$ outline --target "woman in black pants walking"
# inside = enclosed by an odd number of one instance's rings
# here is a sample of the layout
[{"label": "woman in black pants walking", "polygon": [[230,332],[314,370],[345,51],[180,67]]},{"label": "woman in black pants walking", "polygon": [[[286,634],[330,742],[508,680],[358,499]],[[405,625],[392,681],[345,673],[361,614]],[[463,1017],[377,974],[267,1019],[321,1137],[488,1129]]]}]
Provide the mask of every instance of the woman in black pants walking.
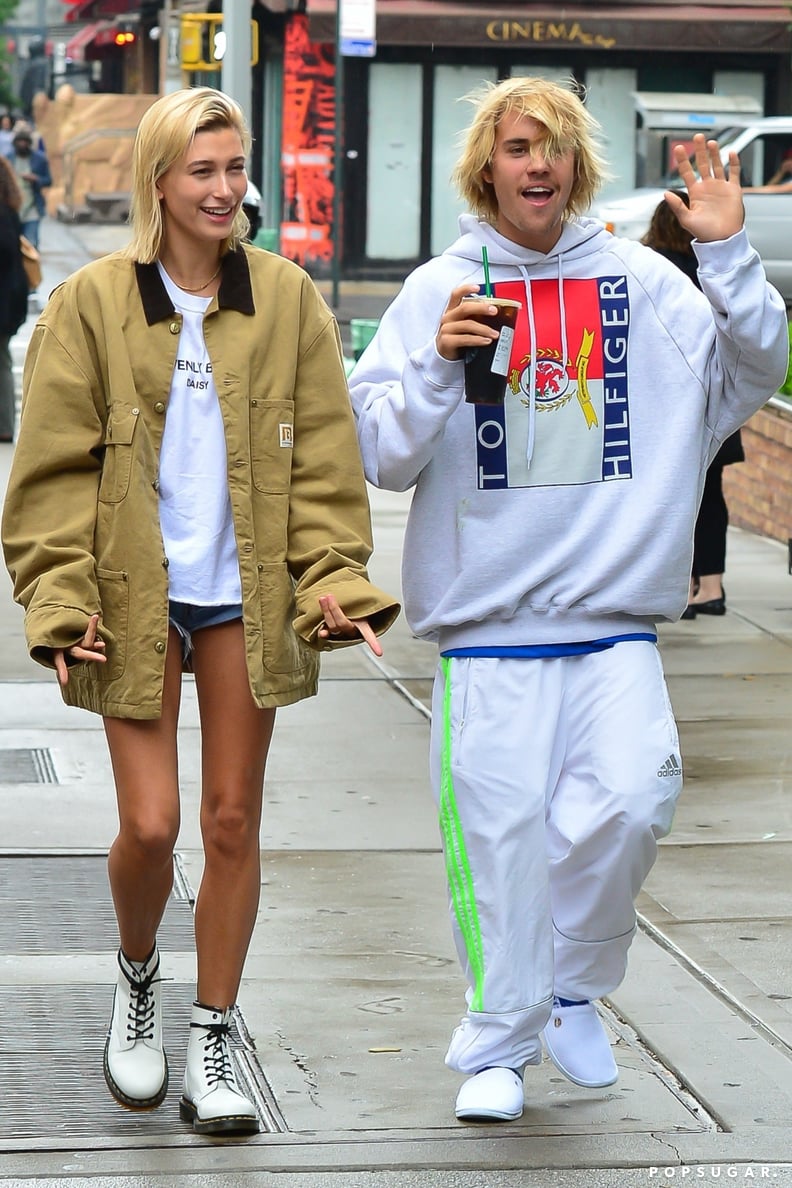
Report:
[{"label": "woman in black pants walking", "polygon": [[[695,528],[693,557],[688,604],[680,618],[690,620],[701,614],[721,616],[726,613],[726,601],[723,583],[725,565],[728,510],[722,487],[722,473],[725,465],[743,461],[745,457],[740,434],[739,429],[724,441],[708,468]],[[691,235],[680,225],[664,198],[655,210],[648,230],[642,241],[675,264],[699,287],[696,257],[691,246]],[[682,191],[674,191],[687,203],[687,194]]]}]

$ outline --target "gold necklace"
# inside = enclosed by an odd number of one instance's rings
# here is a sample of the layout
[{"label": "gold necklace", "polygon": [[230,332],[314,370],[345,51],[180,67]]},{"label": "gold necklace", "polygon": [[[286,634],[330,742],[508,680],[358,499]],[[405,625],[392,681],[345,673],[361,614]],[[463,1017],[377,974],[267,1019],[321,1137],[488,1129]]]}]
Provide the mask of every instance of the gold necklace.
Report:
[{"label": "gold necklace", "polygon": [[203,284],[195,288],[191,288],[184,285],[179,282],[176,282],[179,288],[186,292],[194,294],[200,293],[204,290],[216,279],[220,272],[222,267],[222,260],[213,275]]}]

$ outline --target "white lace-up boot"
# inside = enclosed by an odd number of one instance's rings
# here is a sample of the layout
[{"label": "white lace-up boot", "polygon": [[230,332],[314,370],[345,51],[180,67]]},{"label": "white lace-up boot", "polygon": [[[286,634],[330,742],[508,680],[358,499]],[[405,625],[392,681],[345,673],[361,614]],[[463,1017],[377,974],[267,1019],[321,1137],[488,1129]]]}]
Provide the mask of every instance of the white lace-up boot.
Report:
[{"label": "white lace-up boot", "polygon": [[184,1090],[180,1105],[182,1119],[193,1122],[193,1128],[198,1133],[211,1134],[247,1134],[259,1132],[259,1124],[255,1106],[241,1091],[237,1083],[230,1052],[229,1037],[232,1008],[222,1010],[204,1006],[196,1001],[193,1006],[184,1079]]},{"label": "white lace-up boot", "polygon": [[109,1031],[104,1053],[104,1073],[109,1089],[117,1101],[131,1109],[149,1109],[158,1106],[166,1095],[168,1084],[168,1067],[162,1039],[159,956],[156,946],[144,962],[131,962],[119,949],[118,956],[119,971]]}]

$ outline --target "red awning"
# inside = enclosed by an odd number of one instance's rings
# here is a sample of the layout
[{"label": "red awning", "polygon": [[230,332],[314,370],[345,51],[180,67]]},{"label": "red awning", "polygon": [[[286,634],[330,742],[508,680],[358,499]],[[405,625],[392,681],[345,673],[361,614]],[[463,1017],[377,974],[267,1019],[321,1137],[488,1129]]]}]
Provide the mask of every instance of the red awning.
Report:
[{"label": "red awning", "polygon": [[102,18],[130,15],[140,10],[140,0],[73,0],[65,0],[70,6],[66,14],[66,22],[73,22],[88,20],[98,21]]},{"label": "red awning", "polygon": [[85,49],[93,42],[100,31],[110,26],[108,22],[101,21],[89,24],[79,29],[66,45],[65,50],[66,59],[75,62],[85,62]]}]

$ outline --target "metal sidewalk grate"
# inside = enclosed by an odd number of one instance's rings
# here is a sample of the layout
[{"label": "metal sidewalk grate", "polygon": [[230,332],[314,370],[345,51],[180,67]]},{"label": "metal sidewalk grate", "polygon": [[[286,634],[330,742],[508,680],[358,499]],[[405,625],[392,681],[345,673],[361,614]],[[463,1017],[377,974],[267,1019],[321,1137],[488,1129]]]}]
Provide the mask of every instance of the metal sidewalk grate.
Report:
[{"label": "metal sidewalk grate", "polygon": [[[116,951],[118,935],[106,870],[106,859],[101,856],[39,856],[21,855],[0,857],[0,953],[22,956],[45,954],[59,955],[85,952]],[[159,934],[159,943],[162,950],[189,951],[194,947],[193,917],[189,902],[171,896]]]},{"label": "metal sidewalk grate", "polygon": [[[157,939],[163,954],[163,1029],[171,1079],[166,1099],[156,1111],[126,1111],[111,1098],[103,1077],[102,1060],[112,1002],[113,984],[70,983],[74,963],[63,964],[64,974],[59,978],[58,957],[116,950],[118,942],[104,856],[5,856],[0,856],[0,952],[8,959],[52,954],[44,981],[32,984],[29,977],[0,986],[3,1092],[0,1096],[0,1150],[30,1138],[52,1141],[55,1146],[95,1136],[161,1145],[165,1136],[178,1143],[194,1133],[190,1125],[180,1120],[178,1110],[194,986],[168,981],[168,952],[188,952],[194,949],[194,924],[189,892],[177,863],[176,893],[169,901]],[[256,1104],[265,1134],[288,1129],[246,1030],[241,1015],[232,1024],[232,1052],[240,1080]]]},{"label": "metal sidewalk grate", "polygon": [[10,748],[0,750],[0,785],[41,783],[55,784],[59,783],[49,748]]},{"label": "metal sidewalk grate", "polygon": [[[72,1139],[82,1136],[134,1138],[193,1133],[190,1125],[180,1121],[178,1109],[193,994],[192,987],[167,983],[163,986],[165,1047],[170,1067],[170,1082],[166,1099],[158,1109],[143,1112],[126,1110],[112,1100],[103,1078],[102,1059],[112,1001],[112,987],[91,985],[16,986],[0,988],[0,1016],[3,1020],[3,1092],[0,1104],[0,1142],[29,1138]],[[235,1048],[242,1044],[237,1030],[233,1037]]]}]

